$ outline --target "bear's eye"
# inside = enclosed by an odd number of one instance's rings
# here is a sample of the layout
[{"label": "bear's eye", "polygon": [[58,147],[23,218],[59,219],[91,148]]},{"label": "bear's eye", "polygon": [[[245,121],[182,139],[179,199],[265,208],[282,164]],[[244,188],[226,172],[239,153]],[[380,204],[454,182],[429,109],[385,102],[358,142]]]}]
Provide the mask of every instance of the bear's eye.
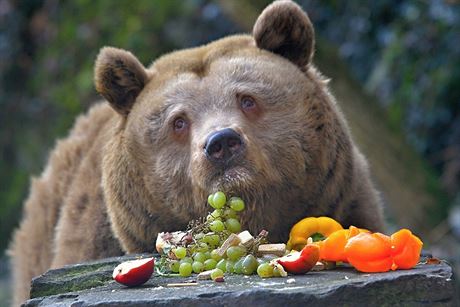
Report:
[{"label": "bear's eye", "polygon": [[240,104],[243,111],[250,111],[255,109],[256,107],[256,103],[254,99],[252,97],[248,96],[242,96],[240,100]]},{"label": "bear's eye", "polygon": [[174,120],[173,125],[174,131],[177,133],[182,133],[186,131],[188,127],[188,124],[186,120],[182,117],[179,117]]}]

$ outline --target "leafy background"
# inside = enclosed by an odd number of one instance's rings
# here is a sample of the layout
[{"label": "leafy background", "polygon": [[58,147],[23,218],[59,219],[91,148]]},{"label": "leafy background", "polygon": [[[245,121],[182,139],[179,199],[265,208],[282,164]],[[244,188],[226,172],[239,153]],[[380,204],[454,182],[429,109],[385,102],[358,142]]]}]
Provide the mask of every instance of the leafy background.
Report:
[{"label": "leafy background", "polygon": [[[392,197],[392,188],[386,188],[388,221],[396,227],[411,222],[412,216],[419,215],[414,229],[426,235],[426,240],[433,251],[458,263],[460,226],[460,42],[460,5],[455,0],[347,1],[316,1],[300,0],[300,4],[306,9],[315,26],[318,41],[317,58],[319,67],[333,78],[332,88],[350,101],[359,100],[369,106],[359,116],[377,119],[368,125],[382,125],[391,137],[380,141],[385,148],[394,146],[392,139],[402,140],[398,150],[390,151],[395,160],[409,161],[407,167],[384,161],[387,157],[362,143],[377,174],[377,182],[384,177],[380,172],[398,177],[399,169],[404,168],[415,183],[406,187],[431,199],[422,209],[417,210],[418,199]],[[27,195],[30,175],[39,176],[56,138],[64,137],[78,114],[88,109],[98,97],[93,86],[93,64],[99,49],[106,44],[132,50],[145,65],[160,55],[171,50],[199,45],[229,34],[250,30],[256,16],[269,1],[156,0],[118,1],[0,0],[0,254],[7,247],[12,230],[18,225],[23,201]],[[6,261],[0,261],[0,276],[8,275]],[[353,130],[357,130],[353,114],[346,111]],[[6,292],[7,280],[2,278],[0,293]],[[380,133],[370,131],[372,139],[379,141]],[[349,80],[345,87],[340,88],[341,80]],[[379,171],[379,164],[390,170]],[[351,92],[361,93],[356,99]],[[399,218],[406,213],[406,220]],[[387,187],[382,179],[381,186]]]}]

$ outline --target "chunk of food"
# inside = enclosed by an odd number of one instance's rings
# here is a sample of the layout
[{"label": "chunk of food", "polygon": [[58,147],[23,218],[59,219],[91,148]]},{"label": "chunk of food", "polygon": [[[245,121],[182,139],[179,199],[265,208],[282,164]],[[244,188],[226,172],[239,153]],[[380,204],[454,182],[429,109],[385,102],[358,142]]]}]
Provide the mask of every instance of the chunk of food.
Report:
[{"label": "chunk of food", "polygon": [[258,250],[257,252],[258,256],[269,255],[275,255],[280,257],[285,255],[286,251],[286,245],[283,243],[278,243],[276,244],[263,244],[259,245]]},{"label": "chunk of food", "polygon": [[296,250],[300,251],[308,243],[307,241],[309,237],[312,237],[315,242],[318,239],[323,239],[330,236],[334,232],[344,228],[338,222],[333,219],[328,217],[323,216],[321,217],[308,217],[303,219],[294,225],[291,229],[289,237],[289,241],[287,243],[287,248],[290,250]]},{"label": "chunk of food", "polygon": [[393,262],[391,255],[391,242],[390,237],[380,233],[360,233],[348,241],[345,247],[345,253],[349,263],[358,270],[362,272],[372,273],[375,272],[384,272],[388,271],[392,268]]},{"label": "chunk of food", "polygon": [[391,269],[408,269],[412,268],[419,262],[421,250],[423,245],[423,243],[417,236],[413,235],[411,231],[407,229],[402,229],[390,236],[392,247],[391,253],[394,263]]},{"label": "chunk of food", "polygon": [[173,247],[181,245],[181,241],[187,240],[187,233],[184,231],[178,231],[174,232],[163,232],[158,234],[155,246],[158,253],[162,254],[165,250],[170,249]]},{"label": "chunk of food", "polygon": [[357,235],[362,232],[369,232],[368,230],[362,229],[352,226],[348,229],[343,229],[336,231],[331,234],[325,239],[321,241],[315,242],[320,248],[320,259],[328,261],[334,261],[349,262],[345,253],[345,247],[349,239]]},{"label": "chunk of food", "polygon": [[278,259],[277,262],[282,265],[285,270],[289,273],[294,274],[304,274],[310,271],[315,265],[319,259],[320,251],[319,247],[314,244],[308,244],[299,252],[294,252]]},{"label": "chunk of food", "polygon": [[152,276],[154,268],[154,257],[149,258],[127,261],[120,264],[114,269],[113,274],[113,279],[119,283],[131,287],[140,285],[145,283]]}]

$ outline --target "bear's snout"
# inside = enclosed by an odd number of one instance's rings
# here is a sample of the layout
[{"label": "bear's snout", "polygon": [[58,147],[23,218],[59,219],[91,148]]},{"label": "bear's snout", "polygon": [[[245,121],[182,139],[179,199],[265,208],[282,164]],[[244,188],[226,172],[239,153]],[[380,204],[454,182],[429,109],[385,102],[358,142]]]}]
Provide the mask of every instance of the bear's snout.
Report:
[{"label": "bear's snout", "polygon": [[208,159],[209,160],[216,163],[225,163],[237,156],[243,151],[244,144],[240,135],[234,130],[230,128],[226,128],[215,132],[210,135],[207,140],[204,147],[205,154]]}]

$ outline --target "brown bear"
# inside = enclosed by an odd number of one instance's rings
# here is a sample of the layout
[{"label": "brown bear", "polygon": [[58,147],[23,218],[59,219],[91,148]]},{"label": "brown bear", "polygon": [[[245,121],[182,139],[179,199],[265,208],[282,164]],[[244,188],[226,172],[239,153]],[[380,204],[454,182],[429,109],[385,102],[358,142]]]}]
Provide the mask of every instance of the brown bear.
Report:
[{"label": "brown bear", "polygon": [[247,205],[241,217],[243,227],[254,233],[267,228],[271,242],[287,242],[290,226],[305,216],[331,216],[346,226],[351,224],[373,230],[381,230],[383,226],[379,197],[371,182],[366,161],[352,140],[345,119],[327,88],[327,82],[312,64],[314,48],[314,32],[310,20],[298,5],[290,1],[276,1],[265,9],[256,21],[252,35],[238,35],[225,38],[201,47],[174,52],[163,56],[146,69],[130,52],[108,47],[101,49],[95,65],[95,88],[107,101],[94,105],[87,114],[79,118],[69,136],[57,144],[41,177],[33,180],[20,228],[15,233],[11,248],[14,283],[15,305],[27,298],[31,278],[49,269],[72,263],[127,253],[153,252],[158,232],[184,229],[190,220],[205,215],[209,207],[205,204],[208,194],[220,190],[243,198]]}]

